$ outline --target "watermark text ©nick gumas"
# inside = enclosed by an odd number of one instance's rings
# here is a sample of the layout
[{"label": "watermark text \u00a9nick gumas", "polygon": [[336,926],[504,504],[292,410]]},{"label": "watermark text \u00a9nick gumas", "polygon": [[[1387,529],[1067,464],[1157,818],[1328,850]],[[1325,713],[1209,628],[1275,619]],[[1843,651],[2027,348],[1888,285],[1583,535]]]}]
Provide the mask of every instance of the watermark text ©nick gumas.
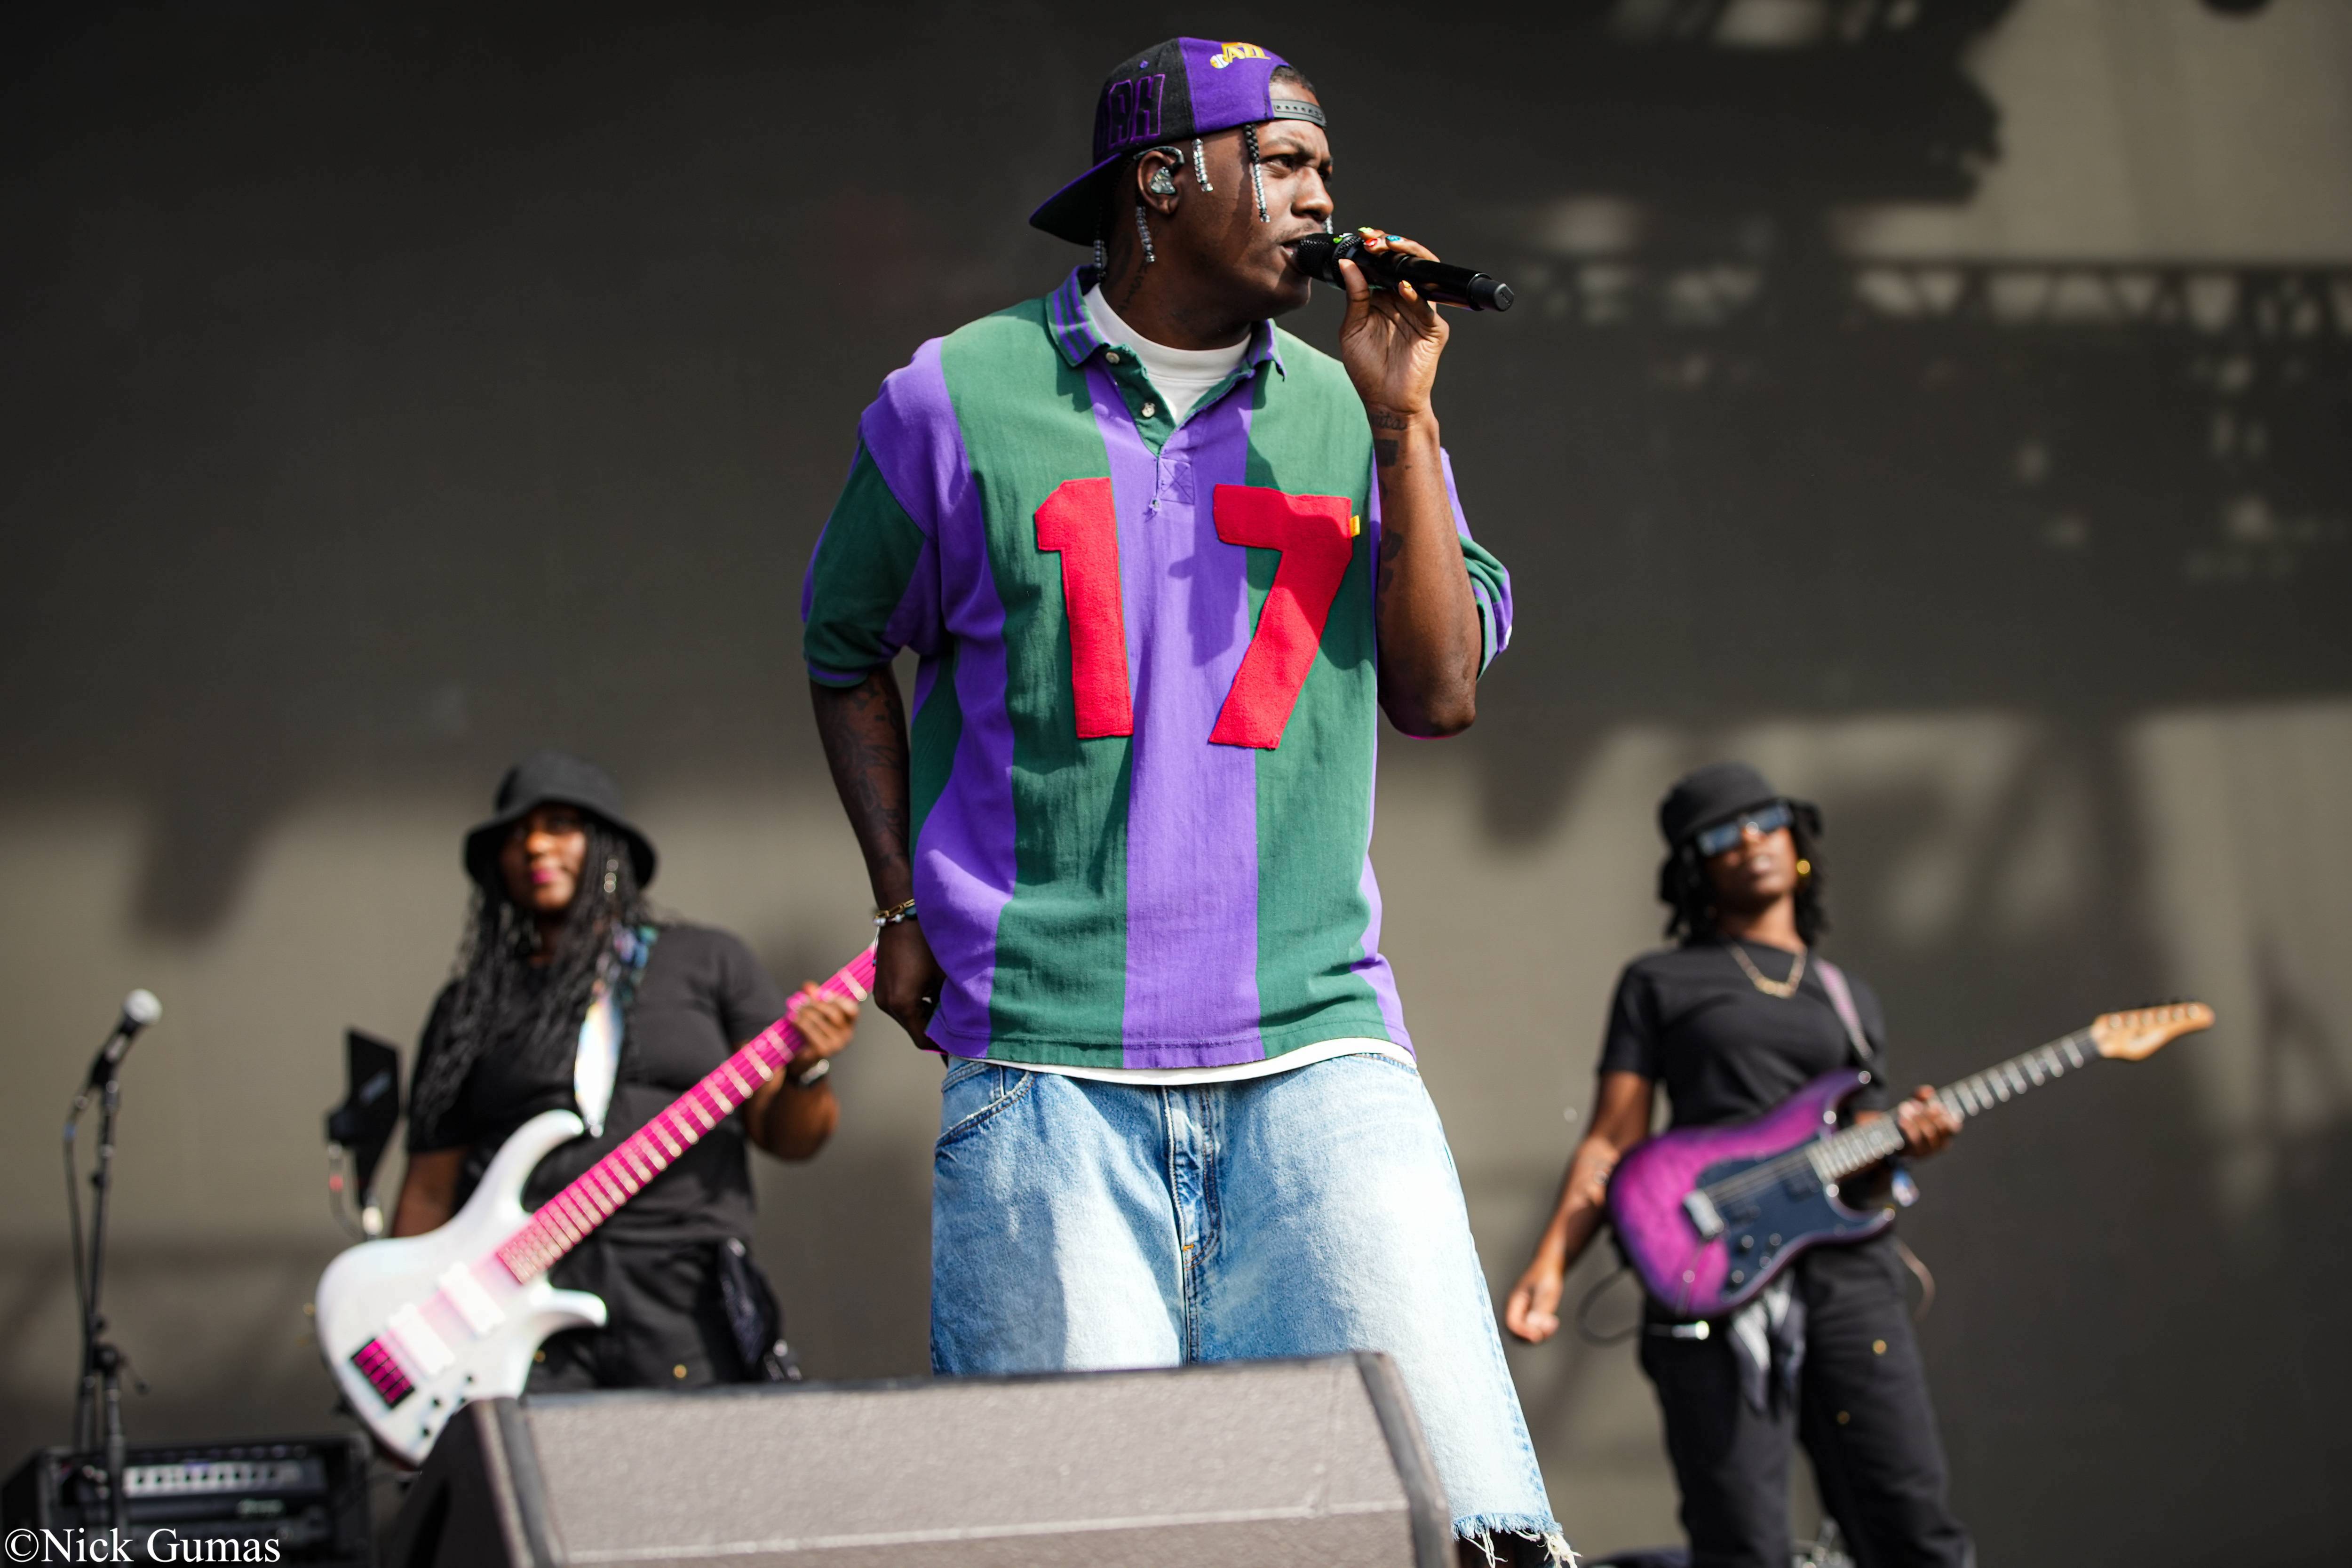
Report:
[{"label": "watermark text \u00a9nick gumas", "polygon": [[69,1527],[51,1529],[16,1528],[5,1536],[5,1559],[8,1564],[58,1563],[81,1564],[178,1563],[197,1564],[275,1564],[281,1561],[281,1542],[276,1539],[231,1539],[205,1536],[184,1536],[167,1525],[144,1532]]}]

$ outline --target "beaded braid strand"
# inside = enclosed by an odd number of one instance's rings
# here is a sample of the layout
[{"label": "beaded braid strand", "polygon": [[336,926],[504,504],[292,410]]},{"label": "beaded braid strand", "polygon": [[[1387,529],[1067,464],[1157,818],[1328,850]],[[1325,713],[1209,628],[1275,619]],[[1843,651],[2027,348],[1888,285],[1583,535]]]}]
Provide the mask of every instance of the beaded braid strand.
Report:
[{"label": "beaded braid strand", "polygon": [[1141,245],[1144,265],[1149,266],[1156,262],[1156,257],[1143,205],[1139,203],[1135,209],[1135,219]]},{"label": "beaded braid strand", "polygon": [[1193,142],[1192,160],[1196,181],[1202,192],[1213,195],[1214,187],[1209,178],[1202,139],[1196,136]]},{"label": "beaded braid strand", "polygon": [[1250,167],[1251,178],[1255,191],[1259,222],[1270,221],[1264,190],[1262,172],[1262,156],[1255,125],[1244,125],[1243,130]]}]

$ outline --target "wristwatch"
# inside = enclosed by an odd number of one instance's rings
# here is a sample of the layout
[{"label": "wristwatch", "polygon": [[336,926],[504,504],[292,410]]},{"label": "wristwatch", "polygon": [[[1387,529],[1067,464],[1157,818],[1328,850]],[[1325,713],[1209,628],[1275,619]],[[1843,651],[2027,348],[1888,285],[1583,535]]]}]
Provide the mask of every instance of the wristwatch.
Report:
[{"label": "wristwatch", "polygon": [[829,1058],[816,1059],[805,1071],[787,1076],[786,1083],[792,1088],[805,1089],[812,1086],[828,1075],[833,1068]]}]

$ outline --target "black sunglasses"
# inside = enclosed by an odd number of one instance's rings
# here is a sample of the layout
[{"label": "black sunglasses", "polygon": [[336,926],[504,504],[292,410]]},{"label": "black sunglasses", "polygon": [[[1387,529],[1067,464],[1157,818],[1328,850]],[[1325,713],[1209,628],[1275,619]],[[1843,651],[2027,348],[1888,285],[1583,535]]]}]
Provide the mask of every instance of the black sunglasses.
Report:
[{"label": "black sunglasses", "polygon": [[1711,858],[1739,844],[1747,828],[1752,826],[1761,835],[1768,835],[1791,825],[1794,819],[1793,812],[1787,801],[1778,801],[1702,828],[1694,837],[1693,841],[1700,858]]}]

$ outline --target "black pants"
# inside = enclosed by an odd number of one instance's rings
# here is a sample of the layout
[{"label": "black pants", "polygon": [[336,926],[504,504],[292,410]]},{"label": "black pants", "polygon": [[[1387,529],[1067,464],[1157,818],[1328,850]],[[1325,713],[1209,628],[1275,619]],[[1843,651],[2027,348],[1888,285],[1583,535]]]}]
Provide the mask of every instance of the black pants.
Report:
[{"label": "black pants", "polygon": [[1797,1407],[1776,1396],[1761,1414],[1746,1401],[1728,1340],[1719,1331],[1704,1341],[1670,1337],[1660,1322],[1644,1323],[1640,1360],[1658,1393],[1694,1568],[1785,1568],[1790,1560],[1789,1468],[1792,1436],[1803,1443],[1822,1485],[1823,1510],[1837,1521],[1861,1568],[1962,1565],[1973,1560],[1968,1536],[1948,1509],[1945,1460],[1902,1288],[1902,1267],[1889,1237],[1857,1246],[1817,1249],[1794,1263],[1795,1288],[1809,1310]]},{"label": "black pants", "polygon": [[573,1329],[551,1337],[541,1347],[525,1391],[530,1394],[639,1387],[698,1388],[745,1380],[745,1371],[721,1302],[713,1243],[646,1244],[592,1237],[557,1263],[551,1277],[562,1288],[590,1291],[604,1299],[608,1315],[604,1329]]}]

